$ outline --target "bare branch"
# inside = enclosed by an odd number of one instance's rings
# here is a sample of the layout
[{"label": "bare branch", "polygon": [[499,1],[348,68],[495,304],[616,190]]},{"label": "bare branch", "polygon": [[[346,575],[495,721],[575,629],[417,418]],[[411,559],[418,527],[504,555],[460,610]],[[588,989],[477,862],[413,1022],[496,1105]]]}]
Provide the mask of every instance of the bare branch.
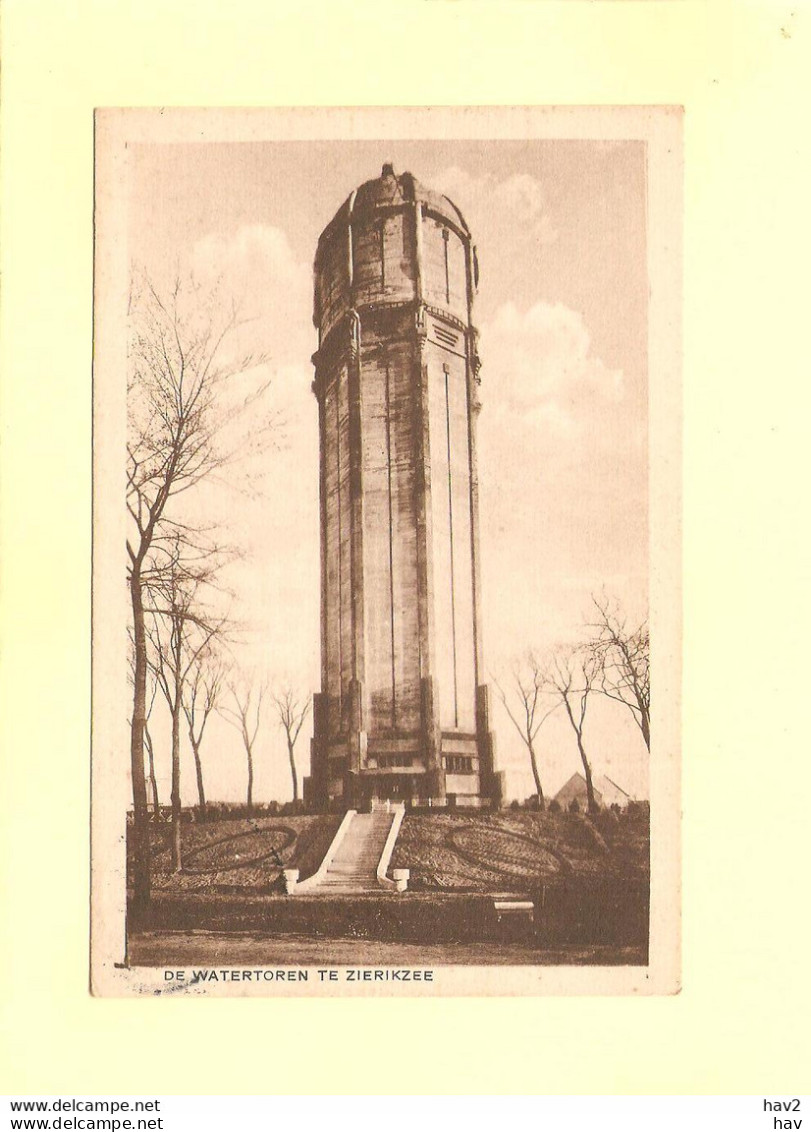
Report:
[{"label": "bare branch", "polygon": [[529,652],[522,661],[514,663],[507,688],[495,675],[493,681],[497,693],[514,727],[527,749],[540,809],[544,809],[545,802],[535,742],[539,732],[544,723],[560,706],[557,700],[548,705],[549,679],[546,666],[534,652]]},{"label": "bare branch", "polygon": [[289,683],[272,692],[272,699],[279,725],[285,733],[292,784],[294,802],[299,800],[298,773],[295,761],[295,746],[302,727],[310,711],[311,699],[309,695],[300,693]]},{"label": "bare branch", "polygon": [[605,696],[625,706],[641,731],[648,750],[650,752],[650,652],[649,631],[647,621],[628,629],[627,619],[617,599],[602,596],[591,598],[597,615],[595,621],[588,626],[592,634],[589,646],[594,660],[599,689]]}]

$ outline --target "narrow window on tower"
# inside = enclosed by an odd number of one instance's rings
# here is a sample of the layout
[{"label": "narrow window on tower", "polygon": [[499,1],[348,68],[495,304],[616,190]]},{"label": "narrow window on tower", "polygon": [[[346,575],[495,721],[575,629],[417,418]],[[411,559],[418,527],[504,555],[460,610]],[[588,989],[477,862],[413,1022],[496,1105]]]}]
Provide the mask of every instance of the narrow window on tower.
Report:
[{"label": "narrow window on tower", "polygon": [[450,290],[449,267],[449,233],[448,229],[443,227],[442,232],[444,247],[444,260],[445,280],[446,302],[449,306],[450,302]]}]

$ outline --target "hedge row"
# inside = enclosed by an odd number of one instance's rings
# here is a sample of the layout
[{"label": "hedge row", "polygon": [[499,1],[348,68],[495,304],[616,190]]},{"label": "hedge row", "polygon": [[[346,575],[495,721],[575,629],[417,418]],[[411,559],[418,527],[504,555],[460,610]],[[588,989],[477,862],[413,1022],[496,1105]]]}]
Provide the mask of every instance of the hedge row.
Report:
[{"label": "hedge row", "polygon": [[482,941],[499,937],[499,927],[492,899],[480,896],[462,897],[431,895],[399,898],[390,896],[259,898],[228,896],[184,897],[159,895],[154,896],[146,928],[157,930],[184,930],[243,931],[301,935],[313,938],[352,938],[421,943]]},{"label": "hedge row", "polygon": [[[215,802],[208,803],[204,811],[201,806],[184,807],[181,812],[181,822],[186,823],[196,823],[250,818],[303,815],[314,811],[306,809],[302,801],[282,803],[275,801],[264,803],[256,803],[249,808],[245,803]],[[149,821],[158,824],[170,823],[172,818],[171,806],[161,806],[158,811],[149,810]],[[131,810],[126,816],[131,825],[133,816]]]},{"label": "hedge row", "polygon": [[648,940],[649,888],[644,882],[576,879],[541,887],[533,893],[535,909],[533,922],[511,915],[499,920],[492,895],[410,894],[403,896],[296,896],[291,898],[232,895],[154,895],[146,927],[157,930],[188,930],[241,931],[301,935],[313,938],[354,938],[420,943],[478,942],[530,935],[540,944],[608,944],[645,946]]},{"label": "hedge row", "polygon": [[605,877],[586,877],[568,878],[553,885],[542,886],[533,893],[535,908],[535,935],[542,942],[587,944],[604,943],[645,946],[648,939],[649,911],[649,884],[647,879]]}]

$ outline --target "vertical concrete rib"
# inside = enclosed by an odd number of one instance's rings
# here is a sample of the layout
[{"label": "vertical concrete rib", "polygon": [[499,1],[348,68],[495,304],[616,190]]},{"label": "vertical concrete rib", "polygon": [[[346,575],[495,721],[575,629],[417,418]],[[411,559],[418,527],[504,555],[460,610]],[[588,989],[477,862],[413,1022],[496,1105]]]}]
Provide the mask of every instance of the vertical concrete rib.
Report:
[{"label": "vertical concrete rib", "polygon": [[466,239],[465,245],[468,303],[468,326],[466,336],[466,346],[468,446],[470,486],[470,529],[472,566],[474,651],[475,681],[477,688],[483,679],[483,643],[481,617],[481,574],[479,528],[479,492],[477,446],[477,420],[481,406],[478,394],[478,370],[479,362],[476,344],[476,332],[473,322],[473,307],[475,288],[471,239]]},{"label": "vertical concrete rib", "polygon": [[447,456],[448,468],[448,510],[449,532],[449,553],[450,569],[449,573],[451,626],[451,641],[453,684],[454,726],[458,728],[458,691],[455,580],[454,540],[453,491],[453,476],[450,407],[449,366],[444,363]]},{"label": "vertical concrete rib", "polygon": [[416,454],[414,483],[416,527],[418,629],[418,653],[421,690],[420,705],[423,755],[430,778],[430,788],[437,798],[444,797],[444,780],[441,767],[441,741],[437,715],[438,705],[434,684],[435,661],[434,656],[432,494],[429,410],[429,377],[425,354],[427,333],[423,301],[424,297],[423,212],[421,203],[415,198],[412,214],[413,222],[414,284],[415,306],[414,326],[415,338],[413,366],[413,416]]},{"label": "vertical concrete rib", "polygon": [[384,406],[385,420],[388,521],[388,558],[390,655],[391,661],[391,727],[395,730],[397,717],[396,706],[397,693],[396,684],[395,627],[394,585],[394,527],[391,438],[391,400],[390,383],[391,377],[389,359],[385,356],[383,360],[385,379],[385,402]]},{"label": "vertical concrete rib", "polygon": [[[321,585],[320,608],[321,656],[321,688],[325,693],[328,687],[328,651],[329,641],[327,621],[328,613],[327,572],[327,511],[326,488],[326,461],[322,458],[319,464],[319,507],[320,529],[320,577]],[[325,407],[322,377],[317,367],[313,387],[317,398],[318,410],[320,451],[326,452],[326,434]]]},{"label": "vertical concrete rib", "polygon": [[343,702],[344,698],[343,675],[343,619],[344,615],[343,604],[343,564],[342,541],[344,517],[343,513],[341,480],[342,476],[340,408],[340,394],[341,376],[339,368],[335,381],[335,431],[337,528],[337,567],[338,589],[337,602],[338,620],[337,644],[338,676],[338,717],[343,723]]},{"label": "vertical concrete rib", "polygon": [[414,283],[415,299],[415,342],[413,364],[413,399],[412,408],[416,452],[414,486],[416,526],[418,632],[419,670],[421,679],[432,678],[434,669],[432,653],[432,561],[431,544],[432,536],[428,376],[425,355],[426,332],[423,299],[422,209],[419,202],[415,200],[412,214],[413,220]]},{"label": "vertical concrete rib", "polygon": [[352,309],[349,314],[348,410],[350,515],[350,538],[352,637],[352,677],[362,688],[365,680],[365,638],[363,536],[364,521],[362,452],[363,448],[362,425],[361,340],[362,328],[358,313]]}]

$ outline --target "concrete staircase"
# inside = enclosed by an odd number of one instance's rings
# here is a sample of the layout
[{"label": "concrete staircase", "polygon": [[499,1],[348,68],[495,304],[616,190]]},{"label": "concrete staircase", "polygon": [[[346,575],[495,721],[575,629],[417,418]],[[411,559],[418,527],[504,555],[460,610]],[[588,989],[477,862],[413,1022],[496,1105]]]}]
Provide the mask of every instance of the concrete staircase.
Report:
[{"label": "concrete staircase", "polygon": [[381,808],[372,812],[354,815],[338,848],[322,879],[314,890],[317,894],[336,895],[363,893],[381,893],[377,878],[377,870],[395,815]]}]

